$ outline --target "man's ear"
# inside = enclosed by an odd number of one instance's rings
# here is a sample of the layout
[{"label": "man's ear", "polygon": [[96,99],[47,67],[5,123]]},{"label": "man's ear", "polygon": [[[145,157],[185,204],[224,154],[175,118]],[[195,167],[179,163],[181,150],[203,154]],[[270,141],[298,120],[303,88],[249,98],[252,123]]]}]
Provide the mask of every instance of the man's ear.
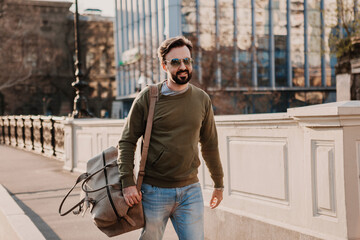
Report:
[{"label": "man's ear", "polygon": [[163,71],[167,72],[167,68],[165,63],[162,61],[161,64]]}]

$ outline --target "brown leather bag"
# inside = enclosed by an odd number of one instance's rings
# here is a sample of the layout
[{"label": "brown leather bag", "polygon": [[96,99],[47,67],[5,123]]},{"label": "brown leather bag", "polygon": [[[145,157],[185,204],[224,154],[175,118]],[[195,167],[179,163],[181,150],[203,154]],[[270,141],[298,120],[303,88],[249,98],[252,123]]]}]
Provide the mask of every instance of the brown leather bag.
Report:
[{"label": "brown leather bag", "polygon": [[[59,215],[64,216],[73,211],[74,214],[85,213],[89,207],[95,225],[108,236],[111,237],[144,227],[145,222],[144,217],[142,203],[137,204],[130,208],[126,203],[123,196],[119,180],[118,163],[117,165],[118,150],[114,147],[110,147],[88,161],[87,166],[87,172],[80,175],[71,189],[65,196],[60,205],[59,210]],[[151,132],[155,106],[158,96],[158,88],[154,85],[150,85],[150,102],[149,111],[144,139],[138,176],[137,181],[137,188],[140,192],[143,178],[145,174],[145,168]],[[61,212],[64,202],[79,182],[82,182],[81,201],[64,213]],[[72,211],[77,208],[79,210]]]}]

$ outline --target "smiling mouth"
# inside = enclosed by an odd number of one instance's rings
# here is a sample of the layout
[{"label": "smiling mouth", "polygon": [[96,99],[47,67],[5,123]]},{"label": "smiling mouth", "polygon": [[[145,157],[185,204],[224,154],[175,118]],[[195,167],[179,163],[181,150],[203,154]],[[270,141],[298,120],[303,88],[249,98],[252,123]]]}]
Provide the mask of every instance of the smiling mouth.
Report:
[{"label": "smiling mouth", "polygon": [[187,73],[182,73],[177,75],[182,78],[189,76],[187,74]]},{"label": "smiling mouth", "polygon": [[182,77],[187,77],[188,76],[188,72],[186,71],[182,71],[184,72],[180,72],[177,74],[178,76],[184,78]]}]

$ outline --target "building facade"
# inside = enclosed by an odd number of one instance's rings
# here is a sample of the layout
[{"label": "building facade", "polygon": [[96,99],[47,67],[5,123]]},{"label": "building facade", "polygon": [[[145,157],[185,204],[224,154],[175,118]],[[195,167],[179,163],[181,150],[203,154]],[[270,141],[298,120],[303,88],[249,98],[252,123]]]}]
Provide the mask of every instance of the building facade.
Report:
[{"label": "building facade", "polygon": [[[73,3],[62,1],[1,0],[0,6],[0,115],[39,115],[57,115],[66,116],[72,113],[75,90],[71,84],[75,79],[74,75],[75,71],[74,66],[75,57],[74,40],[74,15],[69,9]],[[89,105],[89,110],[97,117],[108,117],[111,113],[112,101],[115,97],[115,75],[113,18],[103,17],[94,9],[80,16],[79,26],[82,64],[85,81],[89,84],[87,94]]]},{"label": "building facade", "polygon": [[1,2],[0,33],[0,94],[2,99],[0,107],[0,114],[51,114],[71,111],[71,102],[74,96],[74,92],[71,86],[72,78],[72,68],[70,60],[71,56],[67,47],[66,38],[69,9],[72,3],[67,2],[49,2],[14,0],[6,0]]},{"label": "building facade", "polygon": [[[116,94],[115,71],[113,22],[113,18],[101,16],[101,13],[96,11],[96,9],[88,9],[91,11],[86,11],[79,19],[80,42],[82,51],[82,57],[84,80],[89,83],[89,88],[87,92],[89,111],[97,117],[109,118],[111,114],[112,102],[115,98]],[[70,34],[71,46],[74,46],[73,38],[74,34]]]},{"label": "building facade", "polygon": [[292,107],[336,101],[335,67],[337,62],[335,54],[331,47],[331,37],[336,32],[342,34],[341,24],[342,20],[338,13],[339,2],[343,2],[350,10],[347,17],[354,18],[360,4],[353,0],[204,0],[139,0],[117,0],[116,31],[115,30],[116,60],[118,64],[117,78],[117,100],[113,105],[113,117],[125,118],[141,84],[165,80],[165,75],[160,68],[160,64],[157,58],[157,48],[164,39],[178,35],[184,35],[193,42],[194,73],[192,83],[207,91],[212,98],[215,114],[230,114],[280,112]]}]

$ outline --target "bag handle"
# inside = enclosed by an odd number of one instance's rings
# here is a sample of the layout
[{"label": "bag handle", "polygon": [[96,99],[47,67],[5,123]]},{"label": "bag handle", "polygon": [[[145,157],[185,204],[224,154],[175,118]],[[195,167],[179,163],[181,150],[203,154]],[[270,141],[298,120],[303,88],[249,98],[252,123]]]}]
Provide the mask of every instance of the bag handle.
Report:
[{"label": "bag handle", "polygon": [[79,207],[79,210],[75,212],[74,210],[74,214],[79,214],[81,212],[82,204],[84,203],[85,199],[86,198],[81,199],[81,201],[79,202],[70,209],[64,213],[60,212],[62,211],[62,207],[65,201],[72,191],[73,191],[77,184],[88,177],[88,173],[82,173],[77,179],[75,184],[74,185],[65,196],[62,201],[59,207],[59,212],[60,216],[64,216],[68,214],[72,211],[77,207]]},{"label": "bag handle", "polygon": [[[80,175],[77,179],[74,185],[65,196],[62,201],[59,207],[59,212],[60,216],[64,216],[68,214],[72,211],[76,215],[80,213],[82,209],[83,204],[86,200],[86,196],[82,199],[70,209],[64,213],[61,212],[64,203],[72,191],[73,191],[79,182],[83,181],[83,182],[81,186],[82,190],[86,193],[89,193],[96,192],[103,189],[107,187],[111,187],[116,188],[117,186],[116,184],[108,185],[106,185],[98,189],[94,190],[86,190],[85,187],[85,183],[89,181],[92,177],[105,169],[109,167],[113,167],[117,166],[117,164],[116,160],[107,164],[103,167],[90,175],[87,172]],[[79,210],[75,211],[74,211],[73,210],[79,206]],[[87,201],[91,201],[89,200],[87,200]]]},{"label": "bag handle", "polygon": [[151,134],[155,109],[155,104],[158,99],[158,89],[157,85],[150,85],[149,88],[150,86],[149,92],[150,90],[149,99],[150,103],[149,104],[149,110],[147,119],[147,123],[144,138],[144,142],[142,150],[141,158],[138,175],[137,182],[137,190],[140,191],[143,180],[143,178],[145,174],[145,168],[148,152]]},{"label": "bag handle", "polygon": [[115,160],[107,164],[103,167],[98,170],[90,175],[87,176],[83,182],[81,186],[82,190],[86,193],[93,193],[101,190],[108,187],[112,187],[116,184],[105,184],[104,186],[97,189],[92,190],[88,190],[85,188],[85,184],[95,175],[105,170],[106,168],[115,167],[117,166],[117,160]]}]

